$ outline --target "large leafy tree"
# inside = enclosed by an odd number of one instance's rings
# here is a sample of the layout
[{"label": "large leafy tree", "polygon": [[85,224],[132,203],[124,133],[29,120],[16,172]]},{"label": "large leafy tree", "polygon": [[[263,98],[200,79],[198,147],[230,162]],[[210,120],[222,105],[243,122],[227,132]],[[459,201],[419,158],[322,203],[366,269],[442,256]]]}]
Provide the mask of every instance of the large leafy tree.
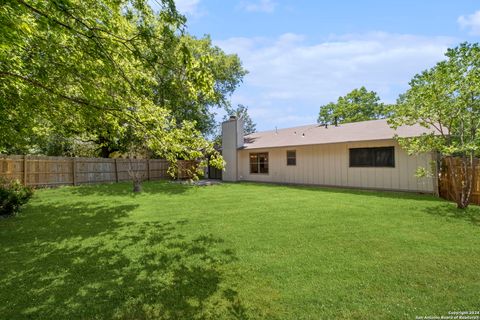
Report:
[{"label": "large leafy tree", "polygon": [[[159,13],[154,13],[146,0],[109,0],[91,1],[69,0],[12,0],[1,3],[0,10],[0,152],[20,150],[28,152],[36,139],[49,138],[54,133],[63,137],[78,137],[88,139],[102,146],[109,146],[113,142],[124,147],[130,145],[124,140],[140,139],[157,156],[170,157],[171,146],[178,143],[179,130],[185,130],[192,136],[198,136],[194,128],[194,123],[179,123],[171,112],[175,103],[170,97],[175,95],[168,90],[172,87],[179,90],[182,99],[196,104],[201,99],[211,101],[215,99],[215,79],[208,67],[213,57],[208,54],[195,56],[182,41],[185,18],[177,13],[172,0],[161,0]],[[198,158],[196,141],[181,140],[194,145],[185,145],[183,150],[194,150],[186,158]],[[162,90],[171,94],[159,100]],[[168,86],[164,81],[168,77]],[[205,145],[200,149],[209,149]]]},{"label": "large leafy tree", "polygon": [[[245,72],[237,55],[227,55],[220,48],[213,46],[209,37],[197,39],[188,35],[182,35],[177,38],[175,43],[165,50],[169,54],[161,58],[161,63],[157,60],[151,61],[158,66],[154,70],[155,83],[152,88],[153,94],[153,102],[158,106],[168,110],[177,123],[181,123],[185,120],[195,122],[195,128],[205,135],[211,134],[215,127],[214,108],[225,108],[229,106],[229,97],[241,82]],[[116,132],[114,127],[102,126],[91,129],[97,133],[95,143],[100,146],[100,153],[104,158],[116,152],[124,152],[129,144],[129,135]],[[194,68],[207,80],[208,86],[198,82],[198,74],[188,71],[193,60]],[[169,69],[163,66],[168,59]],[[158,44],[154,49],[161,48],[162,44]]]},{"label": "large leafy tree", "polygon": [[385,118],[388,114],[388,108],[381,102],[376,92],[367,90],[363,85],[360,89],[355,89],[343,97],[339,97],[336,103],[332,102],[322,106],[321,105],[318,119],[318,123],[323,124],[337,124]]},{"label": "large leafy tree", "polygon": [[[185,35],[181,37],[181,48],[184,52],[188,52],[191,59],[203,61],[202,67],[211,79],[213,83],[213,92],[206,94],[202,91],[197,90],[196,95],[193,99],[187,94],[183,94],[185,88],[182,87],[183,83],[181,74],[177,74],[170,72],[166,74],[157,74],[159,84],[156,98],[158,103],[165,106],[170,109],[178,122],[185,120],[196,121],[196,128],[206,135],[211,134],[215,128],[214,108],[228,108],[230,104],[229,98],[240,84],[244,76],[247,72],[243,69],[241,62],[238,56],[234,54],[227,55],[218,47],[213,45],[210,38],[206,36],[200,39],[195,38],[189,35]],[[200,60],[205,57],[210,57],[206,60]],[[176,63],[181,65],[181,60]]]},{"label": "large leafy tree", "polygon": [[[2,105],[10,116],[5,118],[11,121],[10,125],[1,126],[9,139],[2,139],[3,145],[11,141],[12,131],[20,127],[30,130],[37,126],[65,128],[72,132],[81,131],[88,123],[102,121],[109,116],[117,119],[124,116],[127,108],[141,109],[142,105],[149,105],[148,92],[143,84],[151,82],[151,75],[142,66],[144,62],[139,51],[134,49],[146,40],[140,30],[142,21],[154,19],[152,13],[138,1],[130,10],[125,2],[39,1],[29,1],[15,0],[3,4],[1,8],[1,67],[0,72],[2,91]],[[18,135],[19,139],[32,137],[31,131],[24,135]],[[138,32],[139,36],[135,39],[130,38]]]},{"label": "large leafy tree", "polygon": [[401,96],[390,123],[395,127],[417,123],[434,130],[429,134],[418,137],[398,140],[410,153],[437,151],[449,162],[449,167],[453,169],[454,165],[452,156],[460,157],[460,170],[453,170],[451,174],[458,208],[466,208],[469,204],[472,188],[475,157],[480,156],[480,44],[461,43],[458,47],[446,51],[446,60],[439,62],[434,67],[416,75],[410,82],[410,88],[405,94]]}]

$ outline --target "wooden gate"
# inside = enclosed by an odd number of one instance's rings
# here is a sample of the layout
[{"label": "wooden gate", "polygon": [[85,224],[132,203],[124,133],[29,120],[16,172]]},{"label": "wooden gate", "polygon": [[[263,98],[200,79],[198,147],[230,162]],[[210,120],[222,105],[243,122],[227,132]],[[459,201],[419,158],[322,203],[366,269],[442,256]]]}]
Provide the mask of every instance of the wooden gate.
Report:
[{"label": "wooden gate", "polygon": [[209,164],[208,167],[208,178],[211,179],[217,179],[221,180],[222,178],[222,170],[214,167]]}]

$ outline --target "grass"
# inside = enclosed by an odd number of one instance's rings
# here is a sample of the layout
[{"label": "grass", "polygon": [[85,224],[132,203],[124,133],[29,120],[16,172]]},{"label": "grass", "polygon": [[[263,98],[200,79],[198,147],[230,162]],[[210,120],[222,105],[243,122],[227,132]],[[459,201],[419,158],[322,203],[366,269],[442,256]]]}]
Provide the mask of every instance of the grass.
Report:
[{"label": "grass", "polygon": [[144,184],[144,194],[132,195],[129,184],[87,186],[40,190],[19,216],[0,220],[0,318],[11,319],[106,319],[319,319],[413,319],[417,316],[447,315],[449,311],[480,310],[480,280],[478,270],[480,259],[480,208],[474,206],[461,215],[452,204],[424,195],[269,185],[246,183],[198,187],[162,182]]}]

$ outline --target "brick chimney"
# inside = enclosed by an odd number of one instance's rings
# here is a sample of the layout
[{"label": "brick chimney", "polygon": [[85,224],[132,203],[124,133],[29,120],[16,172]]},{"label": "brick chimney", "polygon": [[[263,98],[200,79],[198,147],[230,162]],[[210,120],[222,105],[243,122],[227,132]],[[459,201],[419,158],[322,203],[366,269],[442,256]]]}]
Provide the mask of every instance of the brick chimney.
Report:
[{"label": "brick chimney", "polygon": [[222,175],[222,180],[227,181],[238,181],[238,155],[237,150],[243,147],[244,141],[243,119],[235,116],[231,116],[230,119],[222,123],[222,155],[226,163],[225,170]]}]

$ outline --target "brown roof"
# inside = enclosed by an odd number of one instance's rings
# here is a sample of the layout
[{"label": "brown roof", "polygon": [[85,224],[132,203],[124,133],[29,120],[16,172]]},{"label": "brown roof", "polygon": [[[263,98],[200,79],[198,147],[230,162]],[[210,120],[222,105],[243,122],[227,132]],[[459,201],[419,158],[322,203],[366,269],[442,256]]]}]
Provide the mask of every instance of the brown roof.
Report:
[{"label": "brown roof", "polygon": [[375,120],[343,124],[336,126],[331,125],[325,128],[325,126],[316,124],[283,129],[259,132],[245,136],[245,141],[244,148],[251,149],[294,146],[322,144],[363,141],[380,140],[392,139],[396,133],[400,137],[411,137],[418,136],[424,133],[430,133],[434,131],[418,125],[400,127],[396,130],[392,129],[388,124],[385,118],[380,120]]}]

